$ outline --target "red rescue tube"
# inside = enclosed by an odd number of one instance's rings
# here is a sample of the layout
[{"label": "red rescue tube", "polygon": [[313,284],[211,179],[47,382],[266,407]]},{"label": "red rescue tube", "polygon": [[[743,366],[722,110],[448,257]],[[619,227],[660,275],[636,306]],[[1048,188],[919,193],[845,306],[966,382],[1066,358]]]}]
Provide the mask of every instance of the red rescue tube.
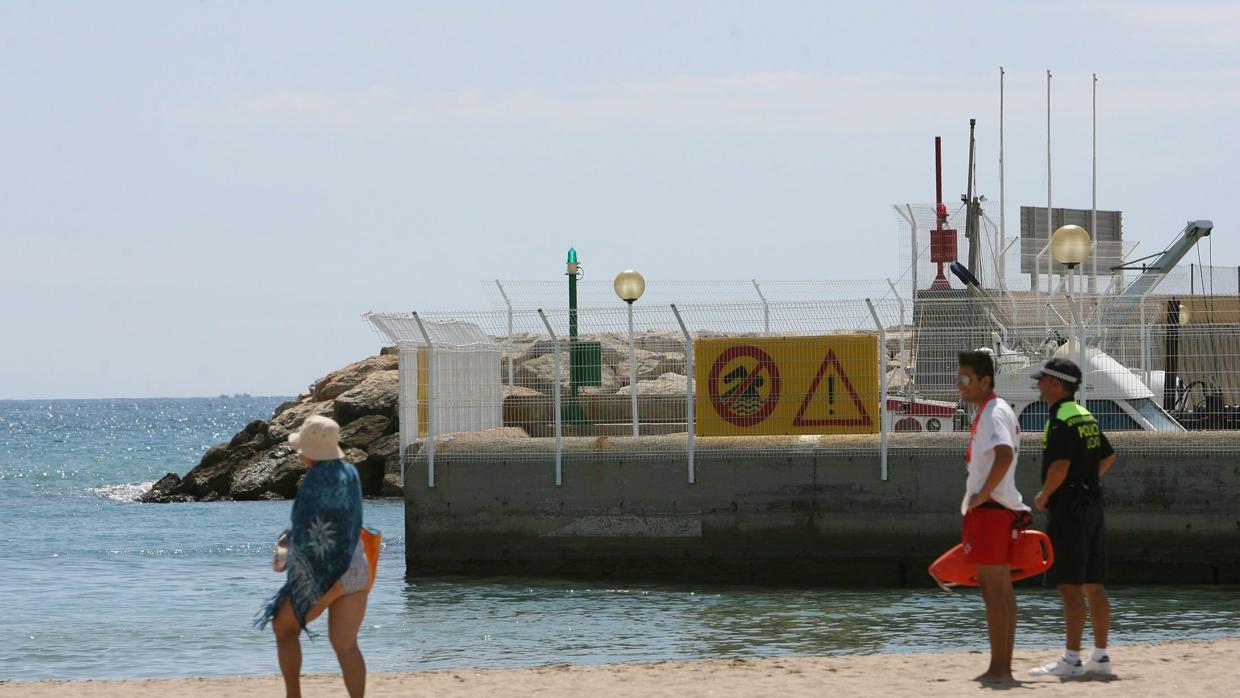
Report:
[{"label": "red rescue tube", "polygon": [[[1049,538],[1043,531],[1025,530],[1019,533],[1011,553],[1011,575],[1013,581],[1029,578],[1043,573],[1052,566],[1054,559],[1053,548]],[[963,546],[958,544],[938,558],[929,568],[930,575],[941,585],[964,586],[979,586],[975,574],[975,565],[966,560]]]}]

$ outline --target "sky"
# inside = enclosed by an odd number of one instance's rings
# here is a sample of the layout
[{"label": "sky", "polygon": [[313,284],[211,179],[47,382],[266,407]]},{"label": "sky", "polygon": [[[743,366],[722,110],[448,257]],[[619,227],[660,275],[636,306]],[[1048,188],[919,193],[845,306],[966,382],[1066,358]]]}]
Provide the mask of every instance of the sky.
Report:
[{"label": "sky", "polygon": [[209,396],[224,393],[295,395],[317,377],[377,351],[381,343],[361,316],[365,312],[489,309],[481,280],[562,280],[565,251],[575,246],[588,273],[603,278],[637,267],[652,286],[660,280],[875,279],[901,275],[893,203],[933,201],[933,136],[944,136],[945,196],[952,201],[964,192],[969,118],[977,118],[979,193],[998,200],[999,67],[1005,67],[1006,216],[1011,230],[1020,205],[1046,205],[1046,70],[1052,70],[1052,173],[1055,206],[1090,208],[1091,73],[1098,73],[1098,208],[1124,211],[1125,238],[1159,250],[1191,219],[1212,218],[1214,263],[1240,265],[1237,158],[1240,152],[1240,2],[1077,1],[1073,2],[268,2],[1,2],[0,7],[0,285],[5,333],[0,345],[0,399]]}]

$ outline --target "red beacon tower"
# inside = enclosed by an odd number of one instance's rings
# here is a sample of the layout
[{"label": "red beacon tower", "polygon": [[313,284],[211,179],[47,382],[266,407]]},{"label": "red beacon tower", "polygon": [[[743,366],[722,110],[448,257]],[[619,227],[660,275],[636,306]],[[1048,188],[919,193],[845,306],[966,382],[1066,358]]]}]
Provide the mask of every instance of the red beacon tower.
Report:
[{"label": "red beacon tower", "polygon": [[935,136],[936,207],[936,227],[931,232],[931,262],[938,264],[937,275],[929,288],[934,291],[952,290],[950,284],[944,273],[944,265],[957,261],[957,230],[944,228],[948,217],[942,194],[941,151],[941,137]]}]

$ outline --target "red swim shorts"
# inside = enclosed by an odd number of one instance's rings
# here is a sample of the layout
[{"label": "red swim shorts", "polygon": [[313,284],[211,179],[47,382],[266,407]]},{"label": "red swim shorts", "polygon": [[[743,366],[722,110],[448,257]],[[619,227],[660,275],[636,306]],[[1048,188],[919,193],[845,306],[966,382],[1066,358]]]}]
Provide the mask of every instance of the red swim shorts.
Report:
[{"label": "red swim shorts", "polygon": [[964,518],[962,529],[962,543],[967,561],[974,564],[989,565],[1000,565],[1010,563],[1011,551],[1015,540],[1013,536],[1013,525],[1016,513],[1004,508],[977,507],[967,512]]}]

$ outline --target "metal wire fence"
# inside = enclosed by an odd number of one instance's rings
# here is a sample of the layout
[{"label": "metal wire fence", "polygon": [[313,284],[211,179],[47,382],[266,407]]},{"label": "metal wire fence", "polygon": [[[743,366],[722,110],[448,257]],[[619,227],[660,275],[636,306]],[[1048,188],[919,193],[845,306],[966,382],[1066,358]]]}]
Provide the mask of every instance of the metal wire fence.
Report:
[{"label": "metal wire fence", "polygon": [[[889,293],[872,299],[798,301],[601,304],[571,312],[561,306],[450,313],[371,314],[366,317],[385,342],[400,346],[401,453],[427,461],[430,483],[435,455],[500,460],[535,459],[553,460],[558,483],[564,458],[683,459],[692,481],[695,455],[710,450],[742,448],[747,454],[786,455],[800,450],[885,457],[889,449],[961,448],[971,407],[960,404],[956,388],[957,352],[982,348],[993,352],[998,392],[1014,405],[1024,432],[1040,432],[1048,416],[1029,372],[1052,355],[1070,358],[1084,367],[1085,381],[1078,398],[1097,416],[1105,431],[1182,432],[1186,429],[1239,429],[1240,415],[1240,299],[1235,296],[1126,298],[1113,295],[1056,295],[970,290],[900,294],[883,282]],[[1154,437],[1143,448],[1161,448]]]},{"label": "metal wire fence", "polygon": [[[869,297],[877,299],[898,296],[911,297],[912,289],[910,279],[906,276],[892,281],[868,279],[864,280],[709,280],[687,281],[667,280],[649,281],[641,301],[642,306],[666,306],[672,304],[724,304],[735,305],[819,301],[854,301],[859,298]],[[501,311],[560,307],[564,302],[565,281],[498,280],[482,282],[482,288],[493,309]],[[586,276],[577,283],[579,305],[584,308],[604,308],[614,306],[617,300],[611,279],[592,279]]]},{"label": "metal wire fence", "polygon": [[1203,296],[1208,297],[1240,295],[1240,266],[1221,266],[1201,265],[1194,262],[1171,271],[1159,286],[1160,294],[1175,294],[1183,296]]}]

